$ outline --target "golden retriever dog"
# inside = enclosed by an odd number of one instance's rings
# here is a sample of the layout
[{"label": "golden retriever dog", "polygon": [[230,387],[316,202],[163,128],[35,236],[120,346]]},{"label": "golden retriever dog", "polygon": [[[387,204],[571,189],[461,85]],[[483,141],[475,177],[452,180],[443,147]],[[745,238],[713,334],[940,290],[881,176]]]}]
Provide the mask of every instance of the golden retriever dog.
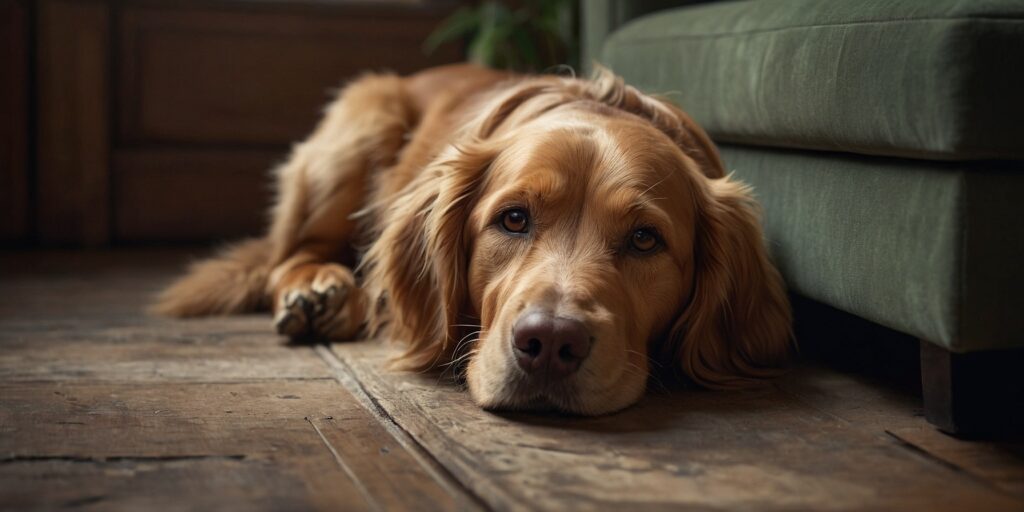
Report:
[{"label": "golden retriever dog", "polygon": [[329,107],[311,137],[296,146],[276,174],[278,196],[267,236],[235,245],[212,259],[194,264],[186,276],[163,293],[153,308],[159,313],[180,317],[229,314],[271,308],[277,332],[297,339],[348,340],[367,335],[394,340],[405,347],[393,362],[403,369],[422,371],[458,364],[474,402],[487,409],[550,409],[588,415],[612,412],[636,402],[645,390],[651,366],[670,368],[707,388],[733,388],[772,376],[791,350],[790,310],[783,284],[765,249],[757,206],[747,187],[726,175],[716,149],[703,130],[673,104],[642,93],[602,68],[590,79],[505,74],[464,64],[427,70],[408,77],[372,73],[350,83]]}]

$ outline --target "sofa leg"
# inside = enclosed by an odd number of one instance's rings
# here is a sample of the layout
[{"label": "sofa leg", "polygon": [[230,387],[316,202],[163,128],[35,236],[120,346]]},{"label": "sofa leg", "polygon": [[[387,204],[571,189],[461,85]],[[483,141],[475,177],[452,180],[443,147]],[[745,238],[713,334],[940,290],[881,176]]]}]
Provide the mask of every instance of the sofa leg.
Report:
[{"label": "sofa leg", "polygon": [[961,354],[952,352],[935,344],[922,340],[920,344],[922,386],[925,414],[928,421],[944,432],[960,436],[981,436],[1024,433],[1024,350],[1002,350]]}]

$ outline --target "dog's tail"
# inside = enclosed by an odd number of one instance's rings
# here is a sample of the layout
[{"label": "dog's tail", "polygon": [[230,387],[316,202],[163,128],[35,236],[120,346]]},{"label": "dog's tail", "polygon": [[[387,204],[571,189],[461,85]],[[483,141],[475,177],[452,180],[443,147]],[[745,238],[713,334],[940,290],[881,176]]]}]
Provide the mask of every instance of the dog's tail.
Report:
[{"label": "dog's tail", "polygon": [[266,288],[271,268],[271,245],[268,239],[251,239],[227,247],[214,257],[194,263],[189,268],[185,276],[160,293],[150,310],[153,314],[175,317],[189,317],[233,314],[256,311],[265,308],[268,304]]}]

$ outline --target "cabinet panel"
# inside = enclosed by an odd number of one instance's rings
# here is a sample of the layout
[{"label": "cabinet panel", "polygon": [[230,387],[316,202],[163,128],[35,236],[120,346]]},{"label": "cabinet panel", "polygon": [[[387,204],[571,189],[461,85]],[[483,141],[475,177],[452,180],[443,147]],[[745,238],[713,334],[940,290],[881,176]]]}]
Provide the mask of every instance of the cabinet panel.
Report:
[{"label": "cabinet panel", "polygon": [[38,82],[37,203],[37,230],[40,241],[51,244],[103,245],[109,240],[109,173],[110,151],[109,122],[109,29],[110,11],[107,3],[67,0],[46,0],[38,2],[37,77]]},{"label": "cabinet panel", "polygon": [[114,182],[115,238],[119,241],[170,242],[212,240],[264,233],[272,186],[269,169],[284,157],[283,152],[255,150],[156,150],[122,150],[115,159]]},{"label": "cabinet panel", "polygon": [[119,74],[120,138],[125,144],[182,143],[249,145],[285,145],[310,132],[321,109],[344,80],[369,70],[389,70],[406,73],[460,58],[455,47],[428,58],[419,47],[444,14],[436,9],[339,5],[335,8],[287,10],[269,8],[232,11],[208,7],[128,6],[120,16]]},{"label": "cabinet panel", "polygon": [[28,127],[28,14],[25,2],[14,0],[0,0],[0,241],[7,242],[24,241],[29,235],[29,224]]},{"label": "cabinet panel", "polygon": [[452,2],[227,0],[0,0],[0,197],[0,242],[36,238],[45,245],[102,245],[112,242],[161,242],[224,239],[263,231],[270,199],[267,175],[271,167],[286,156],[289,145],[311,133],[322,109],[343,82],[371,69],[405,73],[461,59],[461,49],[451,46],[428,58],[420,51],[422,41],[454,6]]}]

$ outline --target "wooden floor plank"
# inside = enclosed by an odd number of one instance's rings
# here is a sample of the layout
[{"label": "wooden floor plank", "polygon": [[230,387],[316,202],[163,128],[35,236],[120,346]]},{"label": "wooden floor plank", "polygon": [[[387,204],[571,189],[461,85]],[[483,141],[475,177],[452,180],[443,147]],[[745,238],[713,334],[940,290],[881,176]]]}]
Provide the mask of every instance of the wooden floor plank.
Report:
[{"label": "wooden floor plank", "polygon": [[943,462],[977,478],[1024,498],[1024,443],[1019,441],[1003,442],[970,441],[957,439],[942,433],[930,426],[917,426],[896,428],[889,430],[889,434],[926,454],[930,457]]},{"label": "wooden floor plank", "polygon": [[1024,464],[1013,444],[965,442],[935,432],[921,418],[919,397],[834,370],[807,365],[763,390],[740,393],[685,391],[649,394],[636,406],[614,415],[586,419],[549,414],[494,414],[478,409],[460,387],[435,376],[394,373],[382,367],[390,349],[378,342],[363,342],[315,348],[289,346],[272,333],[264,315],[174,322],[145,316],[144,305],[182,263],[181,255],[144,250],[101,254],[0,254],[0,510],[53,509],[428,510],[436,509],[561,510],[627,509],[748,510],[1024,510]]},{"label": "wooden floor plank", "polygon": [[865,377],[814,367],[805,367],[797,374],[778,380],[778,386],[813,407],[846,422],[860,430],[881,437],[892,437],[939,463],[943,463],[992,486],[1024,498],[1024,444],[1019,440],[994,439],[990,440],[966,440],[943,434],[925,420],[920,397],[871,381]]},{"label": "wooden floor plank", "polygon": [[777,380],[774,385],[820,411],[865,431],[870,431],[881,437],[886,436],[886,429],[926,426],[920,396],[873,381],[865,377],[823,368],[819,366],[803,365],[796,371]]},{"label": "wooden floor plank", "polygon": [[309,419],[311,423],[347,473],[360,483],[365,494],[371,497],[377,508],[383,510],[452,510],[457,503],[463,509],[470,508],[470,502],[462,496],[449,494],[446,489],[427,477],[422,467],[396,442],[382,430],[378,423],[370,424],[362,418],[356,421],[318,417]]},{"label": "wooden floor plank", "polygon": [[83,321],[107,322],[116,325],[147,321],[144,311],[154,295],[167,284],[190,257],[190,251],[133,250],[129,251],[82,252],[74,251],[0,251],[0,320],[10,324],[30,327],[48,325],[75,325]]},{"label": "wooden floor plank", "polygon": [[344,386],[311,347],[289,345],[271,332],[267,318],[258,316],[179,321],[151,318],[143,313],[149,297],[167,281],[169,264],[156,271],[132,258],[81,259],[62,266],[59,256],[32,263],[30,272],[0,279],[0,510],[81,508],[123,510],[427,510],[474,509],[473,501],[450,485],[439,483]]},{"label": "wooden floor plank", "polygon": [[[288,471],[272,461],[207,458],[203,459],[157,461],[147,460],[83,461],[53,460],[22,461],[0,465],[0,495],[4,500],[0,510],[166,510],[308,510],[340,504],[317,502],[318,496],[310,496],[303,475]],[[357,504],[346,503],[340,506],[358,508]]]},{"label": "wooden floor plank", "polygon": [[[220,383],[134,383],[130,384],[50,383],[15,383],[0,386],[0,458],[6,465],[45,462],[72,462],[93,464],[101,479],[108,465],[117,462],[157,465],[215,460],[239,467],[239,486],[249,486],[246,473],[255,470],[259,476],[275,470],[310,488],[304,503],[321,501],[327,507],[421,509],[428,503],[445,509],[454,502],[381,427],[335,380],[320,380]],[[266,489],[270,494],[283,492],[282,499],[294,497],[294,489]],[[137,494],[163,491],[144,487],[132,487]],[[390,485],[406,491],[397,497]],[[11,489],[0,483],[0,495]],[[249,467],[258,461],[260,468]],[[378,480],[388,478],[385,486]]]},{"label": "wooden floor plank", "polygon": [[515,509],[526,503],[541,509],[603,509],[617,507],[778,510],[783,509],[858,510],[873,509],[946,510],[1019,510],[1024,503],[971,479],[946,466],[921,459],[894,440],[872,435],[806,404],[778,388],[742,393],[683,392],[646,397],[639,405],[618,414],[596,418],[568,418],[556,415],[492,414],[478,409],[463,390],[432,377],[403,375],[381,370],[389,349],[373,342],[334,345],[335,353],[395,420],[415,436],[436,458],[494,508]]},{"label": "wooden floor plank", "polygon": [[[0,387],[0,453],[10,466],[43,461],[76,462],[93,466],[96,480],[106,480],[106,471],[112,462],[158,466],[174,463],[174,467],[187,466],[213,460],[225,470],[225,463],[238,470],[232,494],[243,494],[251,487],[284,499],[295,498],[296,490],[266,483],[277,472],[285,481],[314,485],[299,503],[305,506],[319,500],[325,505],[370,509],[358,487],[324,448],[306,417],[359,418],[362,408],[344,399],[344,393],[333,380],[219,384],[173,383],[93,384],[72,382],[7,384]],[[129,502],[163,491],[161,487],[149,488],[144,480],[125,488],[128,496],[116,495],[117,501]],[[194,484],[188,479],[178,482],[159,480],[162,484],[185,494]],[[51,493],[46,487],[37,489],[41,493]],[[258,481],[246,480],[253,475]]]},{"label": "wooden floor plank", "polygon": [[209,319],[172,322],[156,320],[134,325],[116,325],[36,326],[20,329],[0,320],[0,380],[9,381],[43,380],[136,381],[227,381],[234,380],[331,378],[324,364],[307,346],[286,346],[283,340],[269,331],[265,317],[241,317],[228,320]]}]

